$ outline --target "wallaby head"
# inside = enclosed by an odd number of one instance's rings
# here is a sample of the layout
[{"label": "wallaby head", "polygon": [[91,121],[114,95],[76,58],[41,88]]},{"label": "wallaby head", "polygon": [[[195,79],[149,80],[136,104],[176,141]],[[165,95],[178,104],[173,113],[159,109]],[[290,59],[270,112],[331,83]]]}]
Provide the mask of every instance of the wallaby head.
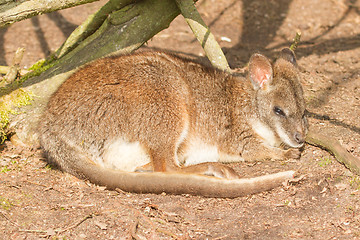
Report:
[{"label": "wallaby head", "polygon": [[255,93],[253,100],[253,106],[255,117],[252,123],[254,129],[270,146],[287,148],[290,147],[299,148],[305,143],[305,137],[308,128],[305,113],[305,101],[303,95],[303,91],[300,82],[295,55],[290,49],[286,48],[281,51],[280,57],[272,65],[263,55],[255,54],[251,57],[249,64],[249,78],[253,86]]}]

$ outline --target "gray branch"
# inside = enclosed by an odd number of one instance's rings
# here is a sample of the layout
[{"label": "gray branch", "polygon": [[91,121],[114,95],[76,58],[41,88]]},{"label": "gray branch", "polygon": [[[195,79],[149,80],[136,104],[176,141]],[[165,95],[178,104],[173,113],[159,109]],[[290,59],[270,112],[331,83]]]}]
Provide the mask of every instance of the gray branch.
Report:
[{"label": "gray branch", "polygon": [[97,0],[54,0],[50,1],[46,0],[0,0],[0,27],[32,17],[38,15],[59,10],[68,8],[92,2],[99,1]]}]

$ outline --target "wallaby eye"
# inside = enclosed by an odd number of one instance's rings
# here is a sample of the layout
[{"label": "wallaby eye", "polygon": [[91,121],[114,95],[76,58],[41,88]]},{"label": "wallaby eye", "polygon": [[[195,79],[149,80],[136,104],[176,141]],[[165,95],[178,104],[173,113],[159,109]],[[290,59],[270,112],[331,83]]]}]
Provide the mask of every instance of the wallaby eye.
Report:
[{"label": "wallaby eye", "polygon": [[284,117],[286,117],[286,115],[283,110],[279,107],[275,106],[273,109],[274,113],[277,115]]}]

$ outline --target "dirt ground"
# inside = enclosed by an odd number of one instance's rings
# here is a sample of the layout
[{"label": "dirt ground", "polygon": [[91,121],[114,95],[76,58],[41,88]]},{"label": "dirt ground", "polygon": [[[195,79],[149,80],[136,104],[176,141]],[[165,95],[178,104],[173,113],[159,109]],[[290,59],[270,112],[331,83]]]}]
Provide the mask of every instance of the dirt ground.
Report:
[{"label": "dirt ground", "polygon": [[[44,162],[39,149],[14,147],[9,141],[0,146],[0,239],[173,239],[360,239],[360,177],[353,174],[337,161],[327,152],[318,148],[306,145],[300,159],[296,161],[273,161],[233,164],[234,168],[245,176],[254,176],[286,170],[296,170],[301,179],[298,183],[250,196],[233,199],[218,199],[184,195],[180,196],[147,194],[134,194],[107,190],[51,168]],[[273,58],[282,47],[289,46],[298,28],[302,33],[302,42],[297,49],[298,63],[302,70],[303,82],[311,125],[324,134],[341,142],[345,148],[355,156],[360,157],[360,0],[274,0],[268,1],[254,0],[200,0],[196,5],[224,50],[231,67],[243,67],[253,52],[260,52]],[[17,47],[26,47],[26,52],[23,61],[23,68],[28,67],[58,48],[75,27],[105,2],[102,1],[33,18],[0,30],[0,65],[9,65]],[[147,47],[157,47],[176,51],[200,58],[204,53],[181,16],[165,30],[148,42]]]}]

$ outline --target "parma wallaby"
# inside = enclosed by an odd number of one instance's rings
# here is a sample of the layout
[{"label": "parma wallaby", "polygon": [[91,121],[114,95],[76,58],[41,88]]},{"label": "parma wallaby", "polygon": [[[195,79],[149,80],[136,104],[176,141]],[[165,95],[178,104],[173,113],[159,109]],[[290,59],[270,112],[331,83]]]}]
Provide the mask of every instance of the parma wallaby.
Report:
[{"label": "parma wallaby", "polygon": [[185,193],[216,197],[235,197],[271,189],[292,176],[292,171],[246,179],[239,179],[239,175],[231,168],[221,163],[251,160],[298,158],[300,154],[299,148],[303,146],[308,127],[305,115],[305,103],[294,53],[287,48],[282,50],[280,56],[272,65],[264,55],[254,53],[249,62],[248,79],[221,71],[169,53],[154,51],[147,51],[126,55],[99,59],[79,69],[64,82],[51,98],[44,113],[41,124],[40,142],[49,162],[74,175],[111,188],[117,188],[127,191],[144,193],[149,192],[158,193],[165,192],[177,194]]}]

